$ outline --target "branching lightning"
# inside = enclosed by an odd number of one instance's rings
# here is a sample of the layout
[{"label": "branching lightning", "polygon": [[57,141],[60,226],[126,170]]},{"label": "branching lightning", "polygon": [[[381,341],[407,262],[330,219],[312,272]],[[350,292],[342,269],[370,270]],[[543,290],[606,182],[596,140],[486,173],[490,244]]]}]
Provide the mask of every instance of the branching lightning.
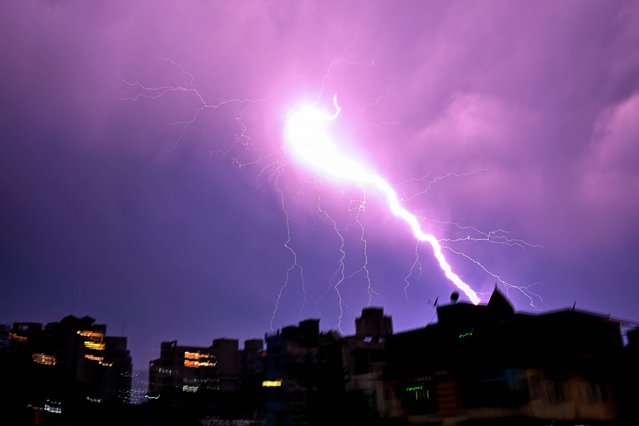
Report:
[{"label": "branching lightning", "polygon": [[286,271],[285,280],[279,291],[272,314],[270,322],[270,329],[274,330],[273,324],[277,313],[282,295],[289,282],[291,273],[296,270],[298,271],[302,287],[303,297],[301,311],[303,311],[306,301],[307,294],[305,286],[304,271],[302,266],[298,262],[297,252],[291,247],[291,240],[290,217],[288,213],[284,199],[284,194],[279,185],[279,179],[280,175],[278,174],[275,185],[280,198],[281,208],[285,218],[287,238],[283,245],[290,253],[292,258],[292,262]]},{"label": "branching lightning", "polygon": [[370,306],[372,301],[373,295],[383,299],[383,296],[373,288],[370,270],[369,270],[368,247],[368,242],[366,238],[366,234],[364,225],[361,221],[361,216],[365,210],[365,202],[362,201],[359,208],[356,211],[355,222],[359,229],[359,236],[362,247],[362,253],[364,257],[364,262],[360,268],[347,276],[347,279],[352,279],[356,274],[364,273],[367,285],[368,299],[367,305]]},{"label": "branching lightning", "polygon": [[[269,97],[254,99],[248,99],[236,98],[207,100],[194,83],[194,76],[175,61],[169,58],[158,56],[160,60],[168,63],[179,70],[182,75],[187,79],[187,85],[169,85],[150,87],[138,81],[131,81],[118,76],[119,81],[130,89],[138,91],[134,96],[121,96],[116,99],[127,101],[138,101],[142,99],[157,100],[171,93],[184,93],[190,95],[196,99],[197,105],[190,114],[189,118],[166,123],[169,125],[177,127],[181,130],[169,151],[176,150],[184,138],[187,131],[198,119],[202,113],[208,110],[216,110],[222,107],[235,104],[241,107],[239,112],[235,119],[241,129],[240,134],[236,136],[234,144],[225,150],[215,150],[211,152],[229,153],[238,142],[246,148],[251,138],[247,133],[247,127],[242,120],[243,114],[250,105],[266,101]],[[235,156],[232,161],[239,166],[245,165]],[[253,160],[250,164],[256,164]]]},{"label": "branching lightning", "polygon": [[[173,93],[180,93],[193,98],[196,104],[186,118],[168,123],[180,130],[169,150],[176,150],[183,141],[190,127],[199,120],[206,111],[230,107],[235,113],[236,133],[228,145],[211,150],[209,154],[232,157],[232,164],[240,169],[255,165],[258,187],[267,181],[274,186],[284,221],[286,233],[282,245],[290,259],[275,301],[269,324],[272,331],[284,295],[292,281],[299,279],[303,293],[302,312],[307,301],[307,286],[302,265],[292,242],[294,237],[285,192],[280,180],[288,164],[288,159],[314,173],[314,181],[317,191],[317,211],[330,225],[339,243],[334,269],[323,297],[334,291],[338,300],[338,314],[337,327],[340,331],[344,313],[351,313],[342,291],[347,281],[361,274],[366,281],[369,306],[375,297],[383,300],[383,295],[374,288],[369,261],[367,233],[362,218],[366,211],[366,197],[370,196],[381,201],[402,224],[408,227],[416,241],[413,261],[404,278],[403,294],[408,303],[408,288],[422,276],[422,245],[426,242],[444,276],[474,304],[479,303],[481,293],[477,292],[456,273],[448,261],[447,256],[464,259],[495,280],[506,288],[520,291],[534,308],[537,301],[543,303],[541,296],[532,290],[539,282],[526,287],[516,285],[459,248],[466,243],[499,245],[527,249],[539,249],[543,247],[524,240],[510,237],[508,232],[502,229],[483,231],[476,227],[428,218],[418,218],[417,213],[410,211],[406,205],[417,197],[428,193],[431,187],[446,179],[468,177],[488,170],[484,168],[465,172],[454,172],[428,179],[422,190],[407,197],[400,197],[394,187],[371,167],[350,154],[331,133],[331,124],[339,117],[341,109],[334,95],[332,113],[324,111],[312,104],[305,104],[292,111],[285,124],[284,135],[284,152],[248,152],[254,145],[248,124],[244,120],[253,105],[269,100],[272,96],[252,99],[235,98],[210,100],[203,96],[194,83],[194,76],[174,61],[167,58],[159,58],[178,69],[185,82],[181,85],[148,86],[138,81],[120,80],[134,95],[119,98],[133,102],[142,99],[156,100]],[[318,181],[356,187],[365,196],[350,199],[348,209],[353,215],[353,223],[341,229],[338,222],[322,204]],[[347,267],[346,230],[356,227],[363,261],[354,268]],[[321,81],[320,98],[325,90],[333,68],[340,63],[372,65],[372,62],[352,61],[344,58],[352,43],[331,63]],[[423,229],[420,220],[426,223],[443,225],[454,231],[451,236],[439,238]],[[345,135],[352,135],[358,128],[399,123],[391,121],[361,123]],[[388,87],[385,93],[367,106],[378,105],[388,94]],[[363,122],[364,109],[359,116]]]},{"label": "branching lightning", "polygon": [[542,283],[534,283],[528,286],[524,286],[516,285],[508,281],[501,276],[491,271],[479,261],[464,253],[447,246],[444,246],[443,248],[456,255],[466,259],[477,266],[486,274],[496,279],[498,283],[502,284],[508,293],[509,289],[515,289],[519,291],[528,298],[530,307],[536,308],[535,300],[539,300],[543,305],[544,303],[540,295],[530,289]]},{"label": "branching lightning", "polygon": [[333,288],[338,298],[338,306],[339,312],[337,326],[341,333],[341,324],[344,312],[345,302],[342,297],[339,287],[346,280],[345,271],[345,260],[346,256],[345,245],[345,239],[338,226],[336,221],[329,215],[327,211],[322,208],[318,187],[317,200],[317,207],[318,211],[331,225],[340,242],[339,251],[339,256],[337,262],[337,268],[333,273],[329,284],[335,282]]},{"label": "branching lightning", "polygon": [[522,239],[511,238],[508,236],[509,232],[502,229],[487,231],[482,231],[476,227],[472,226],[467,226],[452,222],[439,222],[453,226],[462,232],[462,236],[451,238],[441,238],[439,242],[454,243],[467,241],[468,242],[482,242],[513,247],[518,247],[525,250],[528,248],[539,249],[543,249],[543,246],[531,243]]},{"label": "branching lightning", "polygon": [[417,241],[415,248],[415,257],[413,262],[406,276],[404,277],[405,285],[403,289],[405,298],[407,303],[409,302],[408,293],[408,289],[410,285],[410,280],[413,276],[415,270],[419,271],[417,272],[415,280],[418,280],[421,276],[423,270],[419,254],[419,247],[422,241]]},{"label": "branching lightning", "polygon": [[300,163],[310,168],[321,176],[335,181],[369,187],[380,192],[392,213],[406,223],[417,240],[427,242],[431,245],[433,253],[446,277],[476,305],[480,300],[476,292],[455,273],[443,254],[441,245],[434,235],[426,232],[421,228],[416,216],[403,207],[396,192],[388,182],[376,173],[372,172],[355,160],[343,154],[327,129],[327,123],[334,121],[338,116],[341,110],[334,95],[333,102],[336,111],[332,114],[325,113],[310,105],[305,105],[297,110],[290,116],[286,126],[285,139],[288,148],[292,156]]}]

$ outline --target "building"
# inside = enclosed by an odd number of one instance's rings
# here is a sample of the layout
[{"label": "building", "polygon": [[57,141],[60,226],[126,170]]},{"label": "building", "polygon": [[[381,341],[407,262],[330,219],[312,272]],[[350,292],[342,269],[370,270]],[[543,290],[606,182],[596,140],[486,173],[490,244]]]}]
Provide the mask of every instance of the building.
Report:
[{"label": "building", "polygon": [[639,401],[639,388],[636,383],[639,383],[639,327],[635,327],[627,332],[627,344],[624,349],[623,372],[622,379],[620,385],[622,416],[627,423],[626,424],[632,425],[639,424],[639,413],[637,409],[637,404]]},{"label": "building", "polygon": [[184,393],[190,393],[205,392],[215,390],[220,386],[216,381],[216,372],[217,360],[211,348],[191,346],[178,346],[177,341],[161,342],[160,358],[150,362],[149,373],[149,396],[154,397],[162,395],[166,398],[170,395],[180,395]]},{"label": "building", "polygon": [[0,324],[0,350],[1,350],[8,347],[10,342],[9,335],[11,329],[11,325],[5,324]]},{"label": "building", "polygon": [[382,308],[365,308],[357,319],[355,336],[341,336],[335,332],[319,333],[319,320],[306,320],[267,337],[267,361],[263,386],[266,393],[266,423],[272,425],[359,424],[485,425],[501,424],[534,425],[563,424],[611,425],[623,419],[637,419],[633,412],[639,394],[636,390],[639,329],[628,332],[629,345],[623,349],[619,322],[609,317],[572,308],[537,314],[517,313],[503,294],[496,288],[487,304],[477,306],[452,299],[452,304],[437,307],[438,322],[415,330],[393,334],[391,318],[384,315]]},{"label": "building", "polygon": [[32,416],[43,417],[50,416],[71,420],[94,412],[128,403],[130,392],[130,376],[132,364],[125,337],[106,337],[106,325],[96,324],[94,319],[87,316],[80,318],[70,315],[57,322],[48,323],[44,328],[41,323],[14,323],[9,333],[9,344],[3,352],[0,373],[3,397],[9,406],[15,421]]},{"label": "building", "polygon": [[551,424],[558,421],[567,424],[609,424],[619,418],[616,390],[619,376],[622,345],[619,323],[606,316],[570,309],[555,311],[536,315],[516,313],[502,293],[495,289],[488,303],[477,306],[463,302],[437,307],[438,323],[419,329],[395,334],[387,340],[387,363],[384,375],[384,391],[387,404],[387,418],[415,423],[452,425],[465,424],[505,424]]},{"label": "building", "polygon": [[251,418],[261,415],[263,403],[260,390],[262,377],[263,341],[258,339],[247,340],[243,349],[239,350],[239,341],[235,339],[220,338],[215,340],[207,347],[178,345],[176,341],[162,342],[160,357],[150,362],[148,400],[170,411],[173,416],[188,413],[197,417],[216,416],[230,419]]},{"label": "building", "polygon": [[345,382],[341,356],[340,336],[337,332],[320,333],[318,319],[307,319],[294,326],[288,326],[266,338],[267,348],[265,375],[262,385],[265,392],[266,425],[326,424],[336,417],[345,408],[344,387]]},{"label": "building", "polygon": [[362,309],[362,315],[355,320],[356,332],[354,336],[343,337],[335,331],[320,333],[318,319],[309,319],[302,321],[296,326],[289,326],[267,337],[267,350],[264,389],[266,393],[266,424],[273,425],[369,424],[380,420],[385,410],[383,374],[385,363],[385,341],[393,334],[392,321],[379,307],[370,307]]},{"label": "building", "polygon": [[368,307],[363,309],[360,317],[355,319],[356,331],[355,336],[348,336],[341,339],[341,356],[345,377],[345,388],[349,418],[353,420],[366,420],[371,421],[382,418],[386,411],[386,405],[383,388],[383,374],[386,363],[385,345],[387,340],[393,333],[392,320],[390,316],[385,316],[382,307]]},{"label": "building", "polygon": [[216,374],[217,381],[219,390],[226,392],[237,392],[240,387],[240,362],[241,355],[239,349],[239,343],[237,339],[220,338],[214,339],[211,348],[216,357],[218,364]]}]

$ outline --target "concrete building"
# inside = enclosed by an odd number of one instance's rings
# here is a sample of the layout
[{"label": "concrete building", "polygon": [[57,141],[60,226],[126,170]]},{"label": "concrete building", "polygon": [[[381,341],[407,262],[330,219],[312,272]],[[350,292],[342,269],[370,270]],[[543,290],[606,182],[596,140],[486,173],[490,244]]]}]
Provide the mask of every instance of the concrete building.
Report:
[{"label": "concrete building", "polygon": [[20,423],[21,418],[35,415],[39,417],[52,416],[68,420],[96,413],[107,408],[128,404],[130,392],[130,376],[132,364],[125,337],[106,337],[106,325],[96,324],[94,319],[87,316],[80,318],[70,315],[57,322],[48,323],[44,328],[40,323],[14,323],[9,333],[9,344],[2,352],[0,384],[3,399],[17,417],[12,420]]},{"label": "concrete building", "polygon": [[555,311],[537,315],[516,313],[506,298],[496,288],[488,303],[477,306],[462,302],[438,307],[438,323],[419,329],[396,334],[387,340],[387,363],[384,375],[384,387],[388,418],[414,423],[455,425],[481,421],[493,424],[502,421],[518,424],[551,424],[555,422],[609,424],[619,418],[616,387],[619,376],[622,346],[619,323],[606,316],[571,309]]},{"label": "concrete building", "polygon": [[639,410],[636,409],[639,402],[639,388],[637,385],[639,382],[639,327],[635,327],[631,329],[626,333],[627,337],[627,344],[624,349],[623,368],[622,378],[620,382],[620,388],[622,416],[628,425],[632,425],[639,424]]},{"label": "concrete building", "polygon": [[263,341],[256,339],[246,341],[244,349],[240,350],[238,339],[219,338],[214,340],[208,347],[178,345],[177,341],[162,342],[160,357],[150,362],[149,375],[149,390],[147,398],[154,404],[170,411],[174,415],[199,413],[200,417],[215,416],[231,419],[250,418],[261,415],[263,404],[260,389],[262,379],[263,351]]},{"label": "concrete building", "polygon": [[217,360],[211,348],[191,346],[178,346],[177,341],[161,342],[160,358],[150,362],[149,371],[149,396],[156,397],[162,395],[166,398],[174,394],[202,392],[219,389],[219,383],[216,379]]},{"label": "concrete building", "polygon": [[265,375],[262,385],[265,392],[266,425],[328,424],[344,407],[344,377],[339,342],[341,337],[337,332],[320,333],[318,319],[307,319],[294,326],[287,326],[266,338],[267,348]]},{"label": "concrete building", "polygon": [[219,338],[213,340],[211,348],[216,357],[218,365],[216,371],[219,389],[225,392],[237,392],[240,387],[240,362],[241,355],[239,349],[239,342],[237,339]]},{"label": "concrete building", "polygon": [[383,386],[383,374],[386,363],[385,345],[388,338],[393,334],[392,321],[391,317],[384,315],[383,308],[373,307],[363,308],[361,317],[355,319],[356,330],[355,335],[342,338],[340,342],[342,363],[344,368],[346,397],[349,401],[348,406],[349,416],[353,419],[373,421],[381,418],[385,415],[386,409]]},{"label": "concrete building", "polygon": [[383,391],[383,368],[385,364],[384,348],[386,339],[392,335],[392,319],[385,315],[382,308],[370,307],[363,310],[361,316],[356,319],[356,335],[344,337],[334,331],[320,333],[318,319],[306,319],[297,326],[289,326],[267,337],[267,358],[264,386],[266,394],[266,420],[268,425],[359,424],[379,420],[385,411],[385,403]]}]

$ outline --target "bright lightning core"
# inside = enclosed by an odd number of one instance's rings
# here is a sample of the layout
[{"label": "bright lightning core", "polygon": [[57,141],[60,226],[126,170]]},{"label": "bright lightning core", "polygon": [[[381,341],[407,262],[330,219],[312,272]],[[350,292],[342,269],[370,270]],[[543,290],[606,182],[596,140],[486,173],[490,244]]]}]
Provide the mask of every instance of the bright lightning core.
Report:
[{"label": "bright lightning core", "polygon": [[285,129],[285,140],[288,150],[297,161],[320,176],[345,183],[357,184],[363,187],[369,187],[380,192],[391,212],[406,223],[410,228],[415,238],[420,241],[427,242],[431,245],[434,255],[446,277],[475,304],[479,303],[479,298],[475,291],[454,272],[443,254],[441,245],[435,236],[422,230],[416,216],[403,207],[396,192],[386,180],[354,159],[345,155],[328,131],[328,123],[336,119],[340,112],[340,108],[334,96],[333,101],[335,111],[332,115],[322,111],[311,105],[305,105],[296,110],[289,116]]}]

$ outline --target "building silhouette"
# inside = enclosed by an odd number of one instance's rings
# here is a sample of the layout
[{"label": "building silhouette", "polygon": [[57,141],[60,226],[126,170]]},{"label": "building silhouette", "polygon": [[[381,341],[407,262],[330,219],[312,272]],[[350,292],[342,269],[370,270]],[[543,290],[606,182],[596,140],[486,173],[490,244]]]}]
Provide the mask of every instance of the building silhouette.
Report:
[{"label": "building silhouette", "polygon": [[336,332],[320,333],[318,319],[307,319],[294,326],[288,326],[266,337],[267,349],[264,385],[265,395],[266,425],[313,424],[327,424],[335,413],[344,410],[344,377],[341,359],[340,335]]},{"label": "building silhouette", "polygon": [[177,341],[162,342],[161,347],[160,358],[150,362],[149,375],[149,391],[147,397],[150,403],[174,416],[204,417],[213,416],[232,419],[261,417],[263,404],[261,389],[264,353],[262,340],[256,339],[247,340],[240,351],[238,339],[216,338],[209,347],[177,345]]},{"label": "building silhouette", "polygon": [[636,405],[639,401],[639,369],[639,327],[635,327],[627,332],[628,343],[624,349],[623,368],[623,372],[620,387],[620,394],[621,414],[626,423],[630,425],[639,424],[639,412]]},{"label": "building silhouette", "polygon": [[[531,314],[518,312],[496,287],[487,304],[473,305],[451,297],[451,303],[437,307],[437,321],[416,329],[394,333],[392,320],[381,307],[366,307],[355,321],[355,333],[346,337],[335,331],[320,331],[320,319],[307,319],[259,339],[246,340],[242,349],[237,339],[221,338],[204,347],[178,345],[177,340],[160,343],[160,357],[150,362],[148,388],[141,407],[129,407],[132,371],[126,338],[107,336],[106,325],[96,324],[94,318],[68,316],[57,322],[46,324],[23,322],[0,328],[0,425],[41,424],[128,424],[199,425],[243,424],[290,425],[536,425],[638,425],[636,405],[639,399],[639,327],[629,322],[573,308]],[[107,415],[118,407],[126,407],[120,417]],[[630,327],[625,347],[621,327]]]},{"label": "building silhouette", "polygon": [[619,323],[605,316],[569,309],[534,315],[517,313],[499,290],[495,289],[488,303],[478,306],[460,302],[437,308],[438,323],[416,330],[395,334],[387,341],[387,363],[385,371],[385,397],[388,403],[387,417],[425,423],[459,424],[483,421],[487,424],[503,419],[518,424],[547,424],[554,421],[611,422],[619,418],[617,387],[619,377],[622,345]]},{"label": "building silhouette", "polygon": [[267,337],[267,360],[265,373],[266,423],[272,425],[353,424],[493,425],[618,424],[631,417],[637,397],[639,331],[635,330],[629,334],[630,345],[623,349],[619,320],[573,308],[537,314],[517,313],[504,295],[496,288],[487,304],[477,306],[452,299],[450,304],[437,307],[438,322],[418,329],[393,334],[391,318],[384,315],[382,308],[365,308],[357,319],[355,336],[341,336],[335,332],[320,333],[318,320],[306,320]]},{"label": "building silhouette", "polygon": [[298,326],[289,326],[267,337],[267,358],[264,387],[266,402],[266,424],[274,425],[313,424],[327,424],[337,422],[344,424],[357,424],[379,419],[384,406],[382,374],[385,363],[384,343],[392,333],[392,319],[384,314],[382,308],[372,307],[363,309],[361,317],[356,319],[356,335],[344,337],[336,332],[319,333],[319,320],[310,319],[300,322]]},{"label": "building silhouette", "polygon": [[2,411],[9,414],[1,419],[7,424],[30,424],[44,422],[72,422],[80,418],[89,418],[93,414],[129,403],[132,361],[127,346],[127,338],[106,336],[106,325],[96,324],[94,319],[87,316],[80,318],[70,315],[57,322],[52,322],[43,327],[40,323],[19,322],[13,324],[8,335],[9,341],[0,354],[0,396],[10,409]]}]

